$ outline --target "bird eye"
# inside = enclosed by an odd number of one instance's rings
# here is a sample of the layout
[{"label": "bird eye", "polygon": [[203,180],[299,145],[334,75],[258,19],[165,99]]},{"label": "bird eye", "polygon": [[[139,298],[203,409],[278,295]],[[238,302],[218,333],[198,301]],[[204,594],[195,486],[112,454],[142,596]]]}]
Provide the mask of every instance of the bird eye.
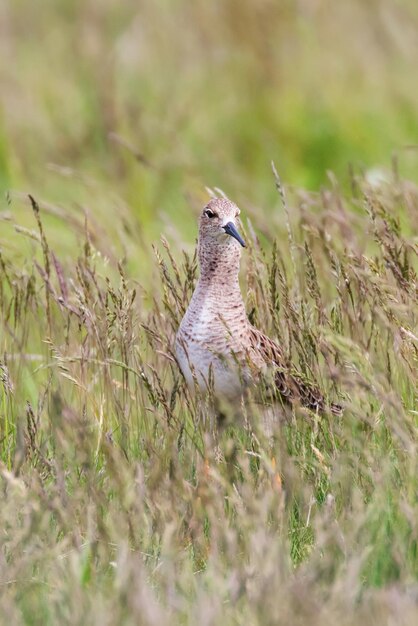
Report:
[{"label": "bird eye", "polygon": [[214,218],[216,215],[216,213],[209,209],[206,209],[204,212],[205,215],[209,218]]}]

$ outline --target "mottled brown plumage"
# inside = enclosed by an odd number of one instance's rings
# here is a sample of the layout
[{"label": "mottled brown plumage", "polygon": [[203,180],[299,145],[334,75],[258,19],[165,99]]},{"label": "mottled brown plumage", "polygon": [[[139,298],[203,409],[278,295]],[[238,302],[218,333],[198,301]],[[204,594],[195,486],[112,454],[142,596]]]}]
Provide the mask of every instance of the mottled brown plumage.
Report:
[{"label": "mottled brown plumage", "polygon": [[[277,344],[251,325],[247,317],[238,281],[241,247],[245,245],[237,230],[238,207],[226,198],[212,199],[200,215],[198,249],[200,268],[200,277],[193,295],[176,337],[176,349],[178,361],[189,387],[199,386],[203,391],[212,387],[215,395],[234,400],[240,397],[247,386],[256,383],[264,372],[272,371],[277,389],[285,402],[297,402],[313,410],[323,412],[328,406],[319,390],[307,384],[298,376],[290,372],[286,366],[281,349]],[[328,408],[335,414],[341,414],[341,407],[331,403]]]}]

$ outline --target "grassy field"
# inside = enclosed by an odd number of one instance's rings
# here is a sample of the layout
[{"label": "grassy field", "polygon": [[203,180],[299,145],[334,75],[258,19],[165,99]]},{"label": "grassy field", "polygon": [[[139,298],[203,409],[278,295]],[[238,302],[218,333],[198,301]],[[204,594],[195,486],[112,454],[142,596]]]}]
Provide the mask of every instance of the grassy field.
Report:
[{"label": "grassy field", "polygon": [[[329,2],[170,2],[96,0],[52,1],[7,0],[0,5],[0,485],[0,623],[44,625],[281,624],[286,625],[416,625],[418,617],[418,306],[418,193],[417,180],[418,88],[412,79],[418,51],[418,13],[415,2],[353,1],[349,8]],[[221,188],[241,206],[242,227],[249,245],[243,254],[242,285],[250,321],[277,340],[299,373],[345,407],[342,418],[277,407],[273,434],[264,432],[263,407],[250,400],[216,432],[208,425],[206,401],[187,392],[172,355],[174,335],[199,273],[195,256],[196,218],[208,195],[206,187]],[[283,187],[271,166],[272,159],[284,181]]]}]

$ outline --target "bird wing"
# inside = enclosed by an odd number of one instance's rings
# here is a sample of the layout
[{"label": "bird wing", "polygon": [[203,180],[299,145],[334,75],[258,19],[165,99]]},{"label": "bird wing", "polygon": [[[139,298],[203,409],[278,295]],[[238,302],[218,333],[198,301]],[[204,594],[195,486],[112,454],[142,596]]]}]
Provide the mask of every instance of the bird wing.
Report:
[{"label": "bird wing", "polygon": [[323,395],[317,387],[303,380],[299,374],[290,372],[285,360],[282,350],[279,345],[254,327],[250,327],[250,337],[252,350],[260,356],[266,365],[275,367],[274,380],[275,384],[280,394],[284,400],[288,402],[297,401],[302,405],[316,412],[324,412],[327,406],[334,415],[342,415],[342,406],[333,403],[327,404]]}]

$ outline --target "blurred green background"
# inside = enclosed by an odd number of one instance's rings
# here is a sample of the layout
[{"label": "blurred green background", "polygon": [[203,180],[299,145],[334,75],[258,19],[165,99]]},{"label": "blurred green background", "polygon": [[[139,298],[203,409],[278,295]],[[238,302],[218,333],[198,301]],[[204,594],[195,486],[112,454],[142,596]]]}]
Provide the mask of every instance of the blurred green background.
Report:
[{"label": "blurred green background", "polygon": [[418,155],[413,146],[418,143],[418,83],[416,76],[418,53],[418,3],[414,0],[352,0],[343,3],[332,0],[142,0],[41,0],[1,0],[0,5],[0,184],[2,191],[19,190],[65,206],[81,204],[110,219],[114,211],[124,210],[136,216],[147,241],[162,231],[162,218],[174,221],[180,233],[190,238],[195,230],[194,220],[188,219],[191,207],[198,207],[205,197],[205,185],[222,188],[233,200],[269,210],[277,199],[269,162],[273,159],[283,180],[290,185],[317,189],[326,182],[329,169],[348,184],[349,163],[357,171],[391,166],[391,157],[396,152],[404,175],[416,178]]}]

